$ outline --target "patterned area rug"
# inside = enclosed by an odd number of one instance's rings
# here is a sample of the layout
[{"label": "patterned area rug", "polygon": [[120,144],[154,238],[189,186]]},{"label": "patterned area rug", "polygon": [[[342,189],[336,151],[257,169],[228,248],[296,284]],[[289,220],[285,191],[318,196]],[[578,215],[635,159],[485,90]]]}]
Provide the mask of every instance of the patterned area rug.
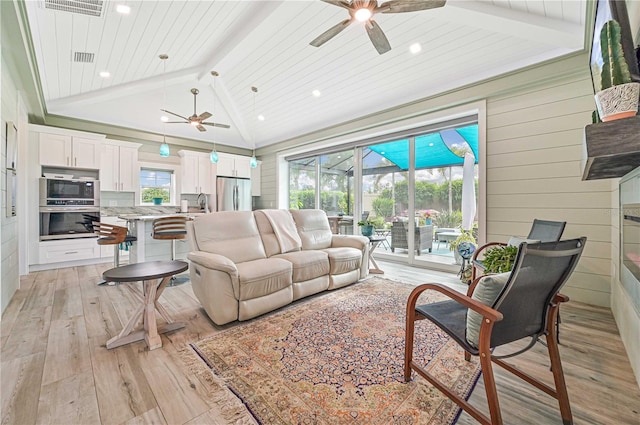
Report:
[{"label": "patterned area rug", "polygon": [[[324,293],[311,299],[296,303],[283,310],[225,330],[220,333],[191,345],[206,365],[242,402],[256,421],[265,424],[455,424],[459,408],[423,379],[414,374],[414,381],[403,383],[404,335],[406,302],[412,286],[379,278],[372,278],[346,288]],[[480,374],[478,361],[465,362],[462,350],[444,333],[427,321],[419,321],[416,327],[416,345],[414,358],[428,361],[427,369],[467,398]],[[435,295],[420,302],[436,301]]]}]

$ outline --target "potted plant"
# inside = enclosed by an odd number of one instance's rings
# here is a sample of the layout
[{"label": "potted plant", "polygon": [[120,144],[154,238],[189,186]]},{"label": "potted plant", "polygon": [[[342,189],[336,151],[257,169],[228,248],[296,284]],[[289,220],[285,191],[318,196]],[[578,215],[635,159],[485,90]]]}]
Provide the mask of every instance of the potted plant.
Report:
[{"label": "potted plant", "polygon": [[472,234],[472,232],[468,230],[463,230],[461,234],[453,241],[449,245],[449,249],[454,252],[454,257],[457,264],[462,264],[462,258],[458,251],[458,246],[463,242],[469,242],[475,245],[476,244],[476,240]]},{"label": "potted plant", "polygon": [[498,246],[490,248],[487,250],[484,256],[483,262],[485,269],[485,273],[502,273],[511,271],[513,267],[516,255],[518,250],[518,246],[506,245],[508,246]]},{"label": "potted plant", "polygon": [[640,95],[640,83],[632,82],[630,71],[624,56],[621,41],[621,28],[618,22],[614,20],[609,20],[604,24],[600,33],[600,46],[603,63],[601,73],[601,91],[595,94],[596,104],[601,120],[605,122],[630,117],[637,114]]},{"label": "potted plant", "polygon": [[373,234],[374,226],[374,222],[373,222],[369,220],[362,220],[357,223],[361,228],[361,234],[364,236],[372,236]]}]

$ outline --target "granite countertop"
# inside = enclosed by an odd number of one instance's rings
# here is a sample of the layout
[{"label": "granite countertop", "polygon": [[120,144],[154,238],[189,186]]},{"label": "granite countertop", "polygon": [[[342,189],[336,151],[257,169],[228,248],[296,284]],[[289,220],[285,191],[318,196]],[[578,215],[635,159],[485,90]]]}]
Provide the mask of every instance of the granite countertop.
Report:
[{"label": "granite countertop", "polygon": [[205,213],[198,208],[189,208],[188,213],[179,213],[180,207],[176,206],[146,206],[124,207],[106,207],[104,206],[100,208],[100,213],[102,217],[128,216],[155,216],[156,219],[160,216],[174,215],[181,214],[192,214]]},{"label": "granite countertop", "polygon": [[194,217],[207,214],[203,212],[193,213],[173,213],[165,214],[160,213],[158,214],[151,214],[147,215],[141,214],[119,214],[118,217],[119,218],[130,221],[145,221],[156,220],[154,219],[176,216]]}]

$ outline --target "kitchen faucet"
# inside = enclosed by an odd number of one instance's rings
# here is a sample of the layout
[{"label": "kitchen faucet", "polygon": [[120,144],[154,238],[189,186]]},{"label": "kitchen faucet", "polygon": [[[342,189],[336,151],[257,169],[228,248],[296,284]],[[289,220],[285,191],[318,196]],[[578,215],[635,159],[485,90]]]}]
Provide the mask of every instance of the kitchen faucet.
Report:
[{"label": "kitchen faucet", "polygon": [[197,198],[197,202],[201,209],[204,209],[205,213],[209,213],[210,212],[208,202],[208,197],[205,193],[200,193]]}]

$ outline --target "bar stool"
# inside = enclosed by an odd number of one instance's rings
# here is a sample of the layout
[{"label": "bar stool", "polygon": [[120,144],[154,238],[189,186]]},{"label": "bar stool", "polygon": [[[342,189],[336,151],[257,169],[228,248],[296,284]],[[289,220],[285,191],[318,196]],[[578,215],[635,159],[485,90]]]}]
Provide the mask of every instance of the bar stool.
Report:
[{"label": "bar stool", "polygon": [[[125,227],[118,226],[100,222],[93,222],[92,225],[94,233],[99,236],[97,240],[98,245],[114,245],[114,267],[119,267],[119,246],[123,243],[131,243],[136,241],[137,237],[128,234],[128,229]],[[108,283],[106,280],[98,283],[100,285]]]},{"label": "bar stool", "polygon": [[[152,224],[152,238],[158,240],[171,240],[171,259],[172,261],[176,259],[176,240],[183,240],[187,238],[186,221],[187,223],[188,218],[183,216],[171,216],[155,219]],[[168,286],[175,286],[187,282],[189,278],[181,278],[179,279],[173,276]]]}]

